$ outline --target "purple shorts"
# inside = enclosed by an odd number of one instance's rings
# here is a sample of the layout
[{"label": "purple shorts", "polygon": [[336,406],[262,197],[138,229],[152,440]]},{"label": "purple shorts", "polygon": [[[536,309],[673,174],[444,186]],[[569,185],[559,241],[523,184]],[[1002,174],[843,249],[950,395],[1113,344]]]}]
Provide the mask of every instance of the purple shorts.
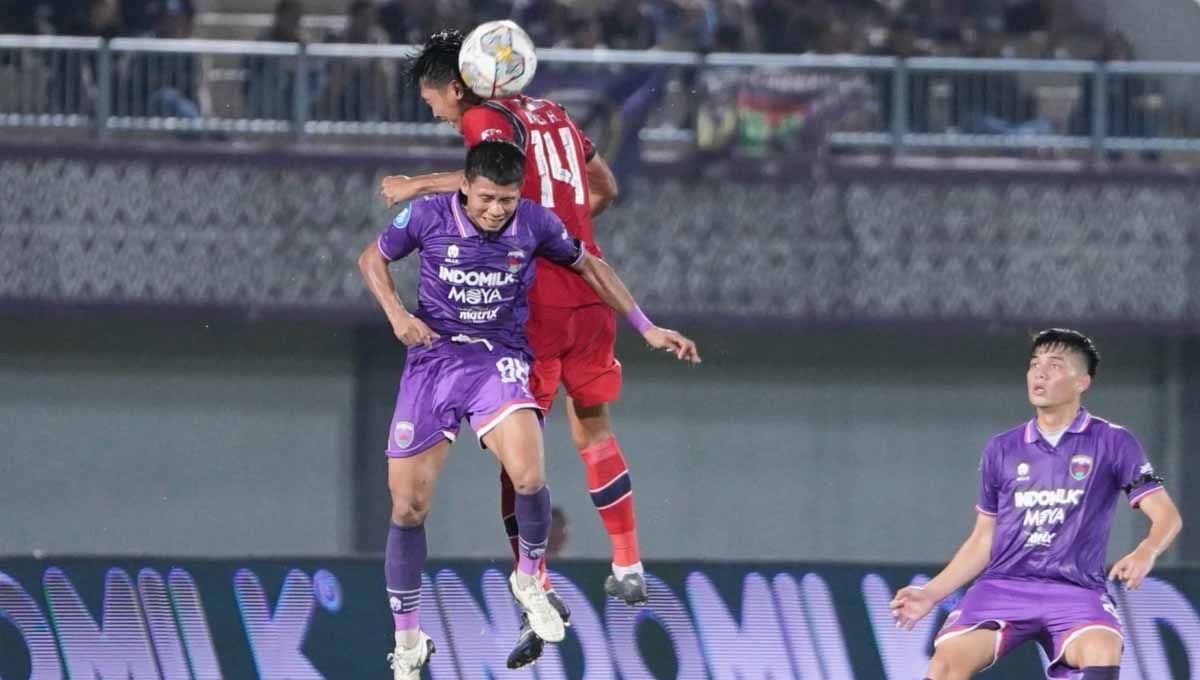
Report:
[{"label": "purple shorts", "polygon": [[1004,579],[987,579],[977,583],[969,589],[956,610],[952,611],[935,639],[935,647],[948,640],[979,628],[998,631],[993,662],[1025,642],[1032,640],[1040,644],[1051,661],[1046,675],[1053,679],[1068,678],[1074,670],[1066,665],[1064,658],[1067,645],[1085,631],[1096,629],[1108,630],[1123,639],[1122,628],[1115,604],[1107,594],[1076,585]]},{"label": "purple shorts", "polygon": [[418,455],[445,439],[453,441],[457,438],[462,418],[467,418],[480,440],[507,416],[520,409],[535,409],[541,416],[541,411],[528,386],[531,358],[528,353],[478,339],[456,336],[454,340],[440,339],[430,350],[422,347],[409,350],[400,384],[396,405],[388,436],[387,457],[403,458]]}]

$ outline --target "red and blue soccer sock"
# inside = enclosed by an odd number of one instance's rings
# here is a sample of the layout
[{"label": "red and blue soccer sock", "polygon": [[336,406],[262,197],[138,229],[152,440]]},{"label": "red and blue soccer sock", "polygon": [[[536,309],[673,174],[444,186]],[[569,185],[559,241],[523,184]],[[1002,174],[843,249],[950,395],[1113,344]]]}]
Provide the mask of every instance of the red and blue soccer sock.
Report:
[{"label": "red and blue soccer sock", "polygon": [[389,605],[392,611],[398,640],[408,647],[416,644],[419,630],[419,611],[421,600],[421,578],[427,555],[427,542],[424,526],[404,527],[392,523],[389,529],[385,551],[385,571]]},{"label": "red and blue soccer sock", "polygon": [[548,487],[544,486],[538,492],[531,494],[515,493],[514,512],[518,527],[518,547],[517,568],[518,572],[541,581],[551,522],[551,512],[550,493]]},{"label": "red and blue soccer sock", "polygon": [[632,485],[627,464],[617,440],[613,437],[591,447],[581,450],[580,454],[586,467],[588,488],[593,502],[609,535],[612,544],[614,573],[619,578],[630,572],[642,571],[637,534],[637,526]]},{"label": "red and blue soccer sock", "polygon": [[1090,667],[1082,669],[1082,674],[1080,680],[1119,680],[1119,666],[1104,666],[1102,667]]}]

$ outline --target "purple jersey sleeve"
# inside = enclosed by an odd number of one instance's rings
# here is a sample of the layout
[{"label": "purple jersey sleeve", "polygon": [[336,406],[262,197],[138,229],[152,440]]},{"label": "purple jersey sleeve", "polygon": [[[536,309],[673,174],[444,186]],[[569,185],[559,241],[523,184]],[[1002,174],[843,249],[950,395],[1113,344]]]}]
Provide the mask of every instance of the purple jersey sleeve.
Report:
[{"label": "purple jersey sleeve", "polygon": [[1130,504],[1135,507],[1142,498],[1163,488],[1162,479],[1157,476],[1140,443],[1130,432],[1121,428],[1113,428],[1115,459],[1117,467],[1116,474],[1117,483],[1127,494]]},{"label": "purple jersey sleeve", "polygon": [[993,459],[998,455],[993,442],[989,442],[981,456],[979,470],[980,470],[979,491],[976,507],[976,511],[989,515],[994,516],[998,513],[999,483],[993,472],[998,462]]},{"label": "purple jersey sleeve", "polygon": [[572,238],[560,218],[554,213],[538,205],[530,203],[527,215],[528,225],[536,240],[537,245],[534,254],[564,267],[573,267],[583,260],[587,255],[586,249],[580,240]]},{"label": "purple jersey sleeve", "polygon": [[423,200],[417,200],[410,203],[398,213],[390,225],[378,238],[378,247],[382,255],[389,261],[394,261],[405,257],[414,250],[419,248],[428,223],[434,218],[431,202]]}]

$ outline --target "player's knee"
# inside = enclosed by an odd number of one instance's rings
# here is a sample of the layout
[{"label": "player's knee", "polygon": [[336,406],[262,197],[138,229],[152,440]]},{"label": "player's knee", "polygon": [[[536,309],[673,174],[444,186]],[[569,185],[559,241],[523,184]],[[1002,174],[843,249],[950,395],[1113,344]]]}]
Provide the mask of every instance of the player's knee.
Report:
[{"label": "player's knee", "polygon": [[947,680],[950,676],[952,665],[946,654],[940,653],[936,653],[930,662],[927,673],[928,678],[935,680]]},{"label": "player's knee", "polygon": [[973,670],[965,658],[949,650],[938,648],[929,664],[927,675],[931,680],[956,680],[970,677]]},{"label": "player's knee", "polygon": [[544,475],[537,473],[532,473],[518,478],[514,478],[514,488],[517,494],[524,495],[531,495],[539,492],[545,485]]},{"label": "player's knee", "polygon": [[507,467],[516,494],[529,495],[539,492],[545,485],[545,476],[541,466],[533,463],[528,465],[517,465]]},{"label": "player's knee", "polygon": [[423,524],[429,511],[429,500],[406,494],[392,494],[392,506],[391,521],[395,524],[402,527],[415,527]]}]

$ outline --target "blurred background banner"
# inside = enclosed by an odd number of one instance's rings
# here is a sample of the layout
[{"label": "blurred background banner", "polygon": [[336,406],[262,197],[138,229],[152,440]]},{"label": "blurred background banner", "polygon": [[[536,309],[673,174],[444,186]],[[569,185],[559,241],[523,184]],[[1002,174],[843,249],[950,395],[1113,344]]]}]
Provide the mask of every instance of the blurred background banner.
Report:
[{"label": "blurred background banner", "polygon": [[[605,251],[649,310],[677,318],[714,317],[785,323],[951,322],[979,326],[1047,321],[1066,323],[1180,330],[1200,328],[1199,177],[1195,172],[1156,171],[1121,175],[985,164],[947,168],[846,162],[829,165],[820,174],[784,172],[764,181],[758,168],[730,165],[706,172],[682,161],[647,164],[621,204],[602,219]],[[373,197],[380,177],[388,172],[456,169],[460,161],[442,154],[263,151],[251,155],[219,149],[183,153],[104,147],[50,147],[9,146],[0,162],[0,249],[0,302],[16,306],[103,305],[165,310],[188,306],[236,315],[283,315],[354,321],[375,318],[375,307],[352,264],[359,251],[390,222],[391,214]],[[401,291],[413,288],[415,268],[402,265]]]},{"label": "blurred background banner", "polygon": [[[556,586],[575,614],[566,641],[548,652],[533,671],[510,672],[501,665],[520,623],[498,563],[443,561],[432,563],[423,580],[422,627],[438,640],[429,675],[435,680],[498,677],[633,679],[651,677],[691,680],[751,677],[907,680],[920,674],[928,661],[933,635],[957,602],[953,596],[913,632],[897,631],[886,606],[896,588],[923,582],[936,566],[877,566],[767,563],[741,566],[680,562],[657,562],[649,575],[651,604],[639,610],[604,601],[598,587],[608,570],[607,563],[559,562]],[[385,585],[374,561],[343,559],[178,560],[97,558],[0,559],[0,674],[6,678],[120,677],[137,679],[292,678],[339,678],[378,675],[390,639],[386,609],[374,605]],[[1200,672],[1200,571],[1166,568],[1136,591],[1113,593],[1127,630],[1122,679],[1184,680]],[[1043,657],[1026,646],[987,677],[1017,680],[1041,676]]]}]

